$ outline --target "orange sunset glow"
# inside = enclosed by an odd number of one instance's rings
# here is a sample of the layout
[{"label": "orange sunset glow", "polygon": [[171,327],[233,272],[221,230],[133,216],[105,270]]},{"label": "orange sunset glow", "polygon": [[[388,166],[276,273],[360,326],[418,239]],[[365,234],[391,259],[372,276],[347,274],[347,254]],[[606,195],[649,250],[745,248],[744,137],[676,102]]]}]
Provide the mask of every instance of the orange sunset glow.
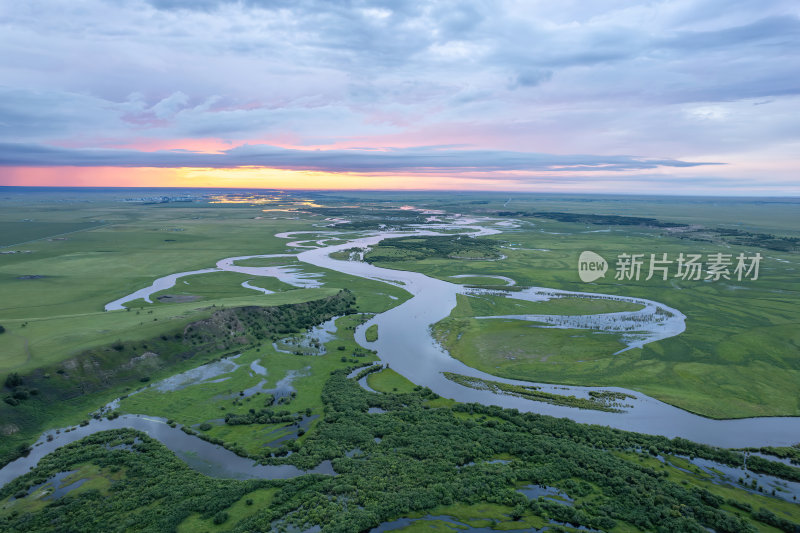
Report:
[{"label": "orange sunset glow", "polygon": [[[166,187],[235,188],[321,189],[378,190],[394,189],[401,190],[416,190],[425,189],[442,190],[451,188],[455,185],[460,188],[480,190],[490,184],[497,184],[498,180],[458,179],[447,177],[408,175],[394,175],[368,176],[350,173],[337,173],[260,168],[239,168],[225,169],[203,168],[136,168],[114,167],[26,167],[4,169],[6,186],[61,186],[65,184],[84,187]],[[507,186],[513,189],[513,180],[499,180]]]},{"label": "orange sunset glow", "polygon": [[454,6],[318,9],[277,9],[264,2],[149,0],[112,6],[100,0],[64,7],[55,20],[43,16],[37,0],[9,6],[2,16],[9,30],[0,35],[0,137],[0,186],[215,187],[250,188],[546,191],[700,195],[800,195],[800,136],[795,125],[800,96],[796,86],[798,13],[792,3],[753,7],[700,8],[690,1],[629,6],[537,5],[504,1],[493,8]]}]

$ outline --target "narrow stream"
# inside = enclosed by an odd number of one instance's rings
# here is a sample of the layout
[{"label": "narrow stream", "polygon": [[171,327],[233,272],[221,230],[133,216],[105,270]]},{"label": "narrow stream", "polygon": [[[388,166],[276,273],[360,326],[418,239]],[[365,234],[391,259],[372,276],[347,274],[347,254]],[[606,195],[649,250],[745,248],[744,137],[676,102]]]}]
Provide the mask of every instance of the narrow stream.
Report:
[{"label": "narrow stream", "polygon": [[183,432],[178,425],[174,428],[167,424],[166,419],[141,415],[122,415],[112,420],[104,419],[99,420],[93,419],[85,426],[78,426],[68,432],[64,429],[49,431],[40,437],[28,456],[19,458],[0,469],[0,487],[26,473],[37,464],[41,458],[60,447],[97,432],[115,429],[137,429],[162,443],[195,470],[212,477],[236,479],[287,479],[310,473],[335,475],[330,462],[325,461],[312,470],[303,471],[291,465],[259,465],[251,459],[241,457],[224,448]]}]

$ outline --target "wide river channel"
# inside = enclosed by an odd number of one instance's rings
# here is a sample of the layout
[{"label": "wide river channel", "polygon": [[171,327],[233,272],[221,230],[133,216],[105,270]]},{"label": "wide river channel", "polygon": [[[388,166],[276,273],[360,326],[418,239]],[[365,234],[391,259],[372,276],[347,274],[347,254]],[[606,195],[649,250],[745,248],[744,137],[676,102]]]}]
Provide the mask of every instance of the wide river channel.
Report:
[{"label": "wide river channel", "polygon": [[[413,232],[386,232],[354,239],[342,244],[324,246],[324,239],[315,241],[316,248],[300,244],[307,241],[291,241],[287,246],[306,249],[295,255],[301,262],[351,275],[398,285],[413,296],[398,306],[375,316],[355,331],[356,341],[364,347],[376,350],[381,361],[416,384],[428,387],[439,395],[461,402],[473,402],[566,418],[582,423],[596,424],[642,433],[684,438],[709,445],[733,448],[792,445],[800,441],[800,417],[770,417],[727,420],[713,420],[679,409],[636,391],[613,387],[581,387],[546,384],[500,378],[474,369],[453,358],[434,341],[430,333],[430,326],[448,316],[457,303],[457,295],[469,292],[464,286],[429,277],[420,273],[382,268],[357,260],[337,260],[330,257],[333,252],[373,246],[384,239],[420,235],[440,235],[429,227]],[[66,432],[62,429],[49,431],[40,438],[29,455],[12,462],[0,469],[0,487],[36,465],[41,457],[59,447],[95,432],[126,427],[143,431],[166,445],[195,469],[215,477],[252,478],[287,478],[308,473],[289,466],[255,466],[251,460],[239,457],[225,449],[185,434],[179,429],[169,427],[163,419],[141,415],[124,415],[114,420],[92,420],[87,426]],[[540,387],[545,392],[586,398],[591,390],[619,391],[634,396],[625,400],[626,407],[622,413],[580,409],[533,401],[519,397],[466,387],[445,378],[443,371],[504,383]],[[169,275],[154,281],[153,285],[108,304],[107,310],[123,309],[122,304],[137,298],[149,299],[149,295],[173,286],[178,278],[188,275],[228,270],[241,271],[234,263],[251,257],[277,257],[272,255],[239,257],[220,260],[214,268]],[[251,267],[245,273],[255,276],[274,276],[299,286],[308,286],[309,281],[293,272],[267,267],[262,270]],[[654,302],[630,298],[631,302],[658,306],[673,313],[680,327],[668,324],[662,336],[679,334],[685,317],[678,311]],[[459,228],[473,231],[472,236],[500,233],[501,228],[461,224]],[[364,331],[372,324],[378,324],[379,338],[374,342],[367,342]],[[319,466],[313,472],[334,474],[328,462]],[[334,233],[327,229],[306,234],[329,237]],[[277,237],[296,238],[297,234],[285,233]],[[453,229],[452,225],[442,224],[441,229]],[[294,253],[280,256],[295,257]]]},{"label": "wide river channel", "polygon": [[[733,448],[769,446],[788,446],[800,442],[800,417],[765,417],[724,420],[709,419],[672,406],[636,391],[613,387],[569,387],[500,378],[474,369],[453,358],[433,340],[428,327],[448,316],[457,303],[456,295],[465,291],[464,286],[429,277],[420,273],[382,268],[363,262],[331,259],[331,253],[357,247],[369,247],[386,238],[408,236],[408,233],[385,233],[337,245],[308,250],[298,254],[298,259],[313,265],[360,277],[395,283],[411,293],[412,298],[397,306],[372,318],[356,331],[356,342],[376,351],[381,360],[414,383],[428,387],[439,395],[462,402],[473,402],[568,418],[577,422],[603,425],[615,428],[649,434],[683,438],[710,445]],[[546,392],[587,397],[590,390],[607,390],[623,392],[636,397],[624,401],[632,406],[621,413],[579,409],[537,402],[518,397],[465,387],[445,378],[442,372],[449,372],[511,384],[540,386]],[[378,324],[379,339],[372,343],[365,341],[365,329],[373,324]],[[431,234],[421,230],[419,234]]]}]

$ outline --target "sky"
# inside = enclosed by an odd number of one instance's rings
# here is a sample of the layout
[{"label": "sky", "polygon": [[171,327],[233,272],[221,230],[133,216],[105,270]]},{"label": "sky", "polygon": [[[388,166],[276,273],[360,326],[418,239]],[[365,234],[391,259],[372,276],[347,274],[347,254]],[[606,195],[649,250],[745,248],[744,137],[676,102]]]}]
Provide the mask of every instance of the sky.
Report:
[{"label": "sky", "polygon": [[800,1],[736,0],[619,1],[615,0],[442,1],[170,0],[0,0],[0,185],[228,187],[355,189],[437,189],[601,193],[800,196]]}]

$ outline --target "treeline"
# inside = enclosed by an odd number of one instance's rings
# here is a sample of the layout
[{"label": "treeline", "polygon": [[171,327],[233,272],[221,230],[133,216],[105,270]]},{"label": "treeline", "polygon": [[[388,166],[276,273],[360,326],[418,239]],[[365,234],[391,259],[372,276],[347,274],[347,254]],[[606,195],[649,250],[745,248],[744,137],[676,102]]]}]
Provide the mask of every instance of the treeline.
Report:
[{"label": "treeline", "polygon": [[732,244],[746,246],[755,246],[777,251],[792,252],[800,250],[800,238],[753,232],[729,228],[721,228],[717,227],[714,231],[721,236],[726,237],[732,237],[727,241]]},{"label": "treeline", "polygon": [[498,242],[494,240],[464,236],[416,237],[408,238],[398,238],[385,240],[365,254],[364,259],[368,263],[426,259],[431,258],[470,259],[496,259],[502,256],[498,246]]},{"label": "treeline", "polygon": [[800,482],[800,468],[795,467],[778,462],[766,460],[762,457],[750,455],[747,459],[747,468],[755,472],[774,476],[794,482]]},{"label": "treeline", "polygon": [[656,218],[615,215],[605,215],[559,212],[533,211],[499,211],[496,216],[505,217],[531,217],[546,218],[563,222],[598,225],[639,226],[644,226],[660,228],[671,228],[688,227],[684,224],[661,221]]},{"label": "treeline", "polygon": [[718,239],[734,245],[758,247],[776,251],[791,252],[800,251],[800,238],[755,232],[751,232],[739,229],[718,227],[712,229],[689,226],[685,224],[663,221],[654,218],[617,215],[605,215],[559,212],[533,211],[498,211],[496,216],[521,218],[530,217],[546,218],[563,222],[609,226],[643,226],[655,228],[678,229],[683,230],[673,234],[677,238],[708,242]]},{"label": "treeline", "polygon": [[296,422],[302,419],[302,415],[296,415],[287,410],[276,411],[269,408],[263,408],[258,410],[250,409],[249,412],[241,414],[227,413],[224,420],[226,424],[231,425],[270,424]]},{"label": "treeline", "polygon": [[747,448],[745,451],[758,452],[784,459],[788,459],[793,464],[800,466],[800,444],[789,447],[773,447],[751,448]]},{"label": "treeline", "polygon": [[352,208],[346,207],[341,208],[337,207],[310,207],[303,210],[319,215],[329,217],[338,217],[351,219],[358,218],[390,219],[395,220],[414,220],[422,216],[418,211],[387,208],[379,208],[357,207]]},{"label": "treeline", "polygon": [[322,323],[336,316],[356,313],[356,298],[350,290],[344,289],[335,295],[303,303],[287,304],[269,307],[247,306],[218,312],[208,319],[189,325],[184,331],[184,337],[192,342],[207,344],[229,338],[240,339],[245,343],[255,340],[276,340],[280,336],[299,332]]},{"label": "treeline", "polygon": [[36,396],[39,392],[37,388],[30,388],[26,386],[22,377],[17,372],[11,372],[6,378],[3,384],[3,387],[7,393],[3,398],[4,402],[12,406],[17,406],[22,401],[26,400],[32,396]]},{"label": "treeline", "polygon": [[515,385],[443,371],[444,376],[449,380],[466,387],[478,390],[489,390],[496,394],[504,394],[555,405],[567,406],[576,408],[612,412],[621,412],[621,409],[613,406],[619,398],[611,392],[609,396],[597,393],[593,395],[590,392],[590,398],[579,398],[573,395],[563,395],[541,391],[540,387]]},{"label": "treeline", "polygon": [[384,366],[381,364],[376,364],[368,367],[362,370],[357,374],[354,377],[355,380],[358,381],[370,374],[376,372],[383,370]]},{"label": "treeline", "polygon": [[336,228],[356,230],[386,229],[395,228],[410,224],[422,224],[426,222],[427,216],[416,211],[408,210],[376,208],[377,209],[362,208],[312,207],[305,210],[315,214],[330,217],[345,218],[346,222],[336,223]]}]

